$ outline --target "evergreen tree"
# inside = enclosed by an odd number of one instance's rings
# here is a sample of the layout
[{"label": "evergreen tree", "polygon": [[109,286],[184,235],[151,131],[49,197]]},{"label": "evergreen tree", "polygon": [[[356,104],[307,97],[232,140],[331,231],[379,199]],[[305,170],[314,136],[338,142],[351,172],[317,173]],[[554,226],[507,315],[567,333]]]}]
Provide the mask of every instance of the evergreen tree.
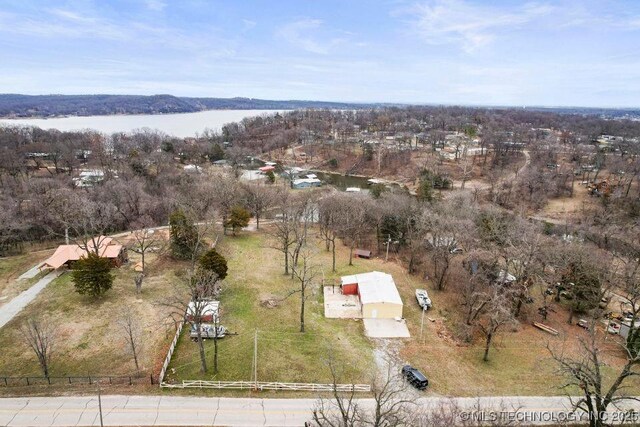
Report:
[{"label": "evergreen tree", "polygon": [[224,279],[227,275],[228,268],[226,259],[221,255],[214,249],[210,249],[200,258],[199,262],[200,268],[209,271],[213,272],[217,275],[220,280]]},{"label": "evergreen tree", "polygon": [[72,277],[76,291],[82,295],[88,295],[95,298],[100,296],[112,287],[114,277],[111,273],[112,265],[111,260],[101,257],[93,252],[89,252],[86,256],[75,262],[73,266]]},{"label": "evergreen tree", "polygon": [[232,228],[234,236],[237,230],[247,226],[249,222],[251,215],[249,211],[244,208],[240,206],[236,206],[231,209],[230,215],[226,221],[225,220],[224,226],[228,228]]},{"label": "evergreen tree", "polygon": [[170,226],[171,248],[172,253],[175,258],[185,260],[191,259],[198,238],[195,226],[191,220],[185,215],[183,211],[178,209],[171,214],[169,222]]}]

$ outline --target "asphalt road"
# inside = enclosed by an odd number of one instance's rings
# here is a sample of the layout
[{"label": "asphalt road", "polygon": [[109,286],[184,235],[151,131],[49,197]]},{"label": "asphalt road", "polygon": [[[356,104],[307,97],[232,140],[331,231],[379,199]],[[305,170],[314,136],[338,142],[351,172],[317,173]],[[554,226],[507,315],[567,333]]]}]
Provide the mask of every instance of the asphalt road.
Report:
[{"label": "asphalt road", "polygon": [[[310,419],[316,399],[214,398],[166,396],[102,396],[103,423],[108,426],[302,426]],[[67,396],[63,397],[40,397],[0,398],[0,425],[7,426],[100,426],[100,421],[97,396]],[[484,411],[510,411],[517,408],[521,417],[556,413],[557,416],[567,416],[570,401],[564,397],[484,397],[480,398],[457,398],[452,400],[464,411],[473,411],[479,406]],[[445,398],[421,398],[416,401],[425,410],[438,407],[443,402],[450,402]],[[372,404],[372,399],[362,399],[358,402],[366,407]],[[630,404],[626,407],[640,410],[640,403]],[[545,421],[532,423],[543,425]]]}]

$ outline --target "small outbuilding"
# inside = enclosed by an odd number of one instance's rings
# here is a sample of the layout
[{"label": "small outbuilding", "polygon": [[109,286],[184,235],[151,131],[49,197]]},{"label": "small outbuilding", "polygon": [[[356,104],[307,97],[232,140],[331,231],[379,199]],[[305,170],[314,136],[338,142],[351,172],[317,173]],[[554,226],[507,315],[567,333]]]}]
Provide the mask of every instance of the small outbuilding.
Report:
[{"label": "small outbuilding", "polygon": [[372,253],[370,250],[361,249],[357,249],[354,251],[354,255],[359,258],[367,259],[371,259]]},{"label": "small outbuilding", "polygon": [[358,295],[362,306],[362,317],[366,319],[371,318],[391,319],[403,317],[403,303],[392,276],[388,274],[376,271],[371,272],[341,277],[341,289],[343,294],[348,295]]}]

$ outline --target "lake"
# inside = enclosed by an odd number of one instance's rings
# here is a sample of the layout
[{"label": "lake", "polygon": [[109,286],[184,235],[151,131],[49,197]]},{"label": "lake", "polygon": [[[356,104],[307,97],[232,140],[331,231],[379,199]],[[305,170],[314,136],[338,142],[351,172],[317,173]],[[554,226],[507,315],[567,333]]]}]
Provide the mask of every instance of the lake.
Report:
[{"label": "lake", "polygon": [[179,137],[192,137],[206,129],[217,130],[219,131],[224,124],[240,121],[247,117],[253,117],[268,114],[274,114],[286,110],[210,110],[202,112],[152,115],[114,115],[50,118],[0,119],[0,124],[36,126],[45,129],[57,129],[61,131],[67,131],[91,129],[104,133],[125,132],[143,128],[157,129],[167,134]]}]

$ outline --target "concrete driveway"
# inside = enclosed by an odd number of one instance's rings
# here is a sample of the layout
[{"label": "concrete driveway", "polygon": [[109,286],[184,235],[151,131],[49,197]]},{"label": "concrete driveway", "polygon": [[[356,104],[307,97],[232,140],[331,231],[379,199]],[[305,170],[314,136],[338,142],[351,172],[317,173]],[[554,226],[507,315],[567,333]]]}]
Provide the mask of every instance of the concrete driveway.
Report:
[{"label": "concrete driveway", "polygon": [[406,320],[402,319],[398,320],[394,319],[363,319],[366,335],[371,338],[409,338],[410,334],[406,324]]},{"label": "concrete driveway", "polygon": [[64,273],[64,271],[56,271],[54,270],[42,278],[32,286],[5,304],[0,309],[0,328],[1,328],[14,318],[19,312],[27,306],[30,302],[34,300],[39,293],[52,281]]}]

